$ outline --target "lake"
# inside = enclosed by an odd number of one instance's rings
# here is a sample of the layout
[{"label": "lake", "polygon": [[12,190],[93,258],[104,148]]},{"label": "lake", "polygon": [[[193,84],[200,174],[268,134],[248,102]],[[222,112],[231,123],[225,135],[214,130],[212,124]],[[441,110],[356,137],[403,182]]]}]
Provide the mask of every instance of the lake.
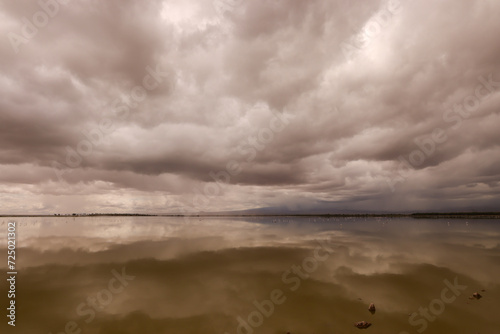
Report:
[{"label": "lake", "polygon": [[[359,333],[354,323],[364,321],[372,324],[365,332],[402,334],[413,333],[498,333],[500,329],[500,220],[456,219],[281,217],[228,217],[216,218],[146,217],[33,217],[29,218],[2,218],[2,270],[7,273],[7,221],[17,221],[16,282],[16,328],[7,325],[8,318],[3,315],[2,333],[67,333],[114,334],[151,333],[229,333]],[[2,291],[9,290],[5,278],[2,283]],[[372,314],[368,309],[373,302],[377,310]],[[482,298],[471,297],[476,291]],[[7,300],[2,308],[6,314]]]}]

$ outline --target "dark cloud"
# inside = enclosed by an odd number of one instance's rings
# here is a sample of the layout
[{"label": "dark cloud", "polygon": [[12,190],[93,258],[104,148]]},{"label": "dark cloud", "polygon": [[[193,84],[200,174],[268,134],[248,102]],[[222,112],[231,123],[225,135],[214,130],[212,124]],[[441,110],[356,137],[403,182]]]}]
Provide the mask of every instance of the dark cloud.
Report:
[{"label": "dark cloud", "polygon": [[[425,4],[406,1],[382,1],[358,4],[347,1],[249,1],[221,2],[165,0],[148,2],[75,0],[57,6],[56,13],[34,31],[30,25],[44,15],[39,3],[30,1],[2,2],[0,8],[4,38],[0,48],[0,88],[4,94],[0,106],[0,158],[2,211],[10,213],[68,211],[81,204],[81,211],[125,211],[134,197],[156,197],[141,209],[150,212],[178,212],[181,207],[207,210],[194,205],[197,188],[208,197],[210,210],[250,209],[261,206],[312,205],[331,202],[332,210],[343,205],[358,210],[417,210],[429,205],[438,210],[459,209],[465,198],[479,208],[497,208],[500,176],[496,163],[499,157],[500,49],[495,37],[500,28],[496,15],[500,5],[492,1],[439,1]],[[229,172],[229,184],[214,197],[203,192],[214,183],[211,173]],[[436,128],[441,130],[441,142],[429,143]],[[239,167],[234,175],[228,171],[228,164]],[[69,197],[60,203],[54,199],[61,195]],[[277,114],[285,119],[283,124],[275,120]],[[101,205],[90,197],[99,196]]]}]

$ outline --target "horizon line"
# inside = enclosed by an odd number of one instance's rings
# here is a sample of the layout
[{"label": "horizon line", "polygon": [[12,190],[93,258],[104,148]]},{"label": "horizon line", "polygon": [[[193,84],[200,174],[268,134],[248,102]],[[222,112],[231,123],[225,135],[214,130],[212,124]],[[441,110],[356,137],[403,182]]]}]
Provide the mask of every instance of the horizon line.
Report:
[{"label": "horizon line", "polygon": [[181,214],[171,213],[167,214],[159,213],[154,213],[150,214],[144,213],[79,213],[57,214],[0,214],[1,218],[18,217],[82,217],[113,216],[122,216],[165,217],[411,217],[428,218],[432,216],[445,218],[462,217],[473,217],[475,216],[500,218],[500,212],[485,211],[485,212],[478,211],[472,212],[423,212],[401,213],[323,213],[319,214],[311,213],[293,213],[271,214],[225,213],[205,213]]}]

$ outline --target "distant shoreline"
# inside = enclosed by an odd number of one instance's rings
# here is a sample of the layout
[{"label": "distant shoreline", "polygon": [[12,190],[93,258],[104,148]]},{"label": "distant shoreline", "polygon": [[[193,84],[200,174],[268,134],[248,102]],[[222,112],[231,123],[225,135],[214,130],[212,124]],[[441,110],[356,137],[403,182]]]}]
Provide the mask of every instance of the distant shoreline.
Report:
[{"label": "distant shoreline", "polygon": [[127,213],[123,214],[84,214],[28,215],[0,215],[0,217],[5,218],[41,217],[121,217],[202,217],[206,218],[217,217],[320,217],[327,218],[331,217],[338,218],[345,218],[349,217],[360,218],[399,218],[430,219],[500,219],[500,212],[453,212],[451,213],[429,213],[393,214],[307,214],[193,214],[189,215],[175,214],[131,214]]}]

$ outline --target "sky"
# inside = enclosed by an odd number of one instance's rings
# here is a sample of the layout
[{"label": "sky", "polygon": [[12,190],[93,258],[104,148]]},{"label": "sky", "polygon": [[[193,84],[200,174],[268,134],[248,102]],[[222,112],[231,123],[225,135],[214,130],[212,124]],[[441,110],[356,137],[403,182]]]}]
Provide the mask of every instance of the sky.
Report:
[{"label": "sky", "polygon": [[358,1],[338,0],[164,0],[148,1],[116,0],[102,1],[78,0],[0,1],[0,93],[0,214],[36,214],[100,212],[179,213],[235,211],[270,207],[283,212],[385,212],[498,210],[500,202],[500,42],[500,2],[495,0]]}]

